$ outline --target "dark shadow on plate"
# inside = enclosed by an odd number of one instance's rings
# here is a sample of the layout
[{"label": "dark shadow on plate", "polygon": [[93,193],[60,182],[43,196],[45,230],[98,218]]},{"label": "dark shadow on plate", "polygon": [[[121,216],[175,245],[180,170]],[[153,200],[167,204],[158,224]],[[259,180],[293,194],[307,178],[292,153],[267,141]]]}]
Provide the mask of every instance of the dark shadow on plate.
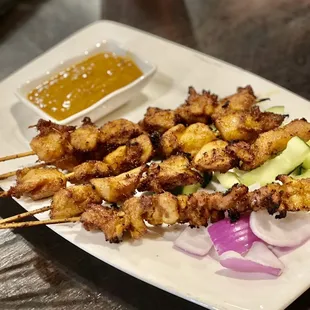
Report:
[{"label": "dark shadow on plate", "polygon": [[28,127],[37,123],[37,122],[40,118],[40,116],[33,111],[20,101],[16,101],[12,106],[11,108],[11,112],[13,116],[16,121],[16,123],[21,134],[29,144],[32,138],[36,135],[36,129],[34,128],[30,128]]}]

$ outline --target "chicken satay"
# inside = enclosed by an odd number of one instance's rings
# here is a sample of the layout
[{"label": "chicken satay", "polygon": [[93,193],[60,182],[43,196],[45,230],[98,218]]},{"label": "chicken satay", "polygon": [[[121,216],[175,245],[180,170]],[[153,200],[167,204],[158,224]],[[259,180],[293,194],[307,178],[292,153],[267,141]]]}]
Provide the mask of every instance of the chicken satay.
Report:
[{"label": "chicken satay", "polygon": [[128,171],[144,164],[152,157],[153,153],[153,147],[150,139],[148,135],[144,134],[140,136],[131,140],[125,145],[118,148],[114,151],[106,156],[103,161],[109,166],[113,175],[117,175],[125,171]]},{"label": "chicken satay", "polygon": [[218,116],[223,114],[227,114],[233,111],[244,111],[249,110],[252,106],[256,104],[256,97],[252,88],[249,84],[248,86],[244,87],[238,87],[236,93],[220,100],[219,101],[212,114],[212,119],[215,120]]},{"label": "chicken satay", "polygon": [[[192,169],[187,158],[183,156],[173,156],[173,157],[158,164],[153,164],[149,167],[145,166],[139,167],[127,172],[114,177],[101,178],[97,178],[90,180],[92,187],[86,186],[72,186],[58,192],[53,196],[52,211],[52,218],[61,218],[61,216],[70,217],[79,215],[81,211],[85,209],[85,205],[90,202],[96,203],[102,200],[110,202],[121,202],[134,195],[135,191],[139,188],[138,190],[160,192],[181,186],[202,182],[202,178],[199,173]],[[89,197],[89,199],[85,204],[82,197]],[[67,203],[68,211],[64,210]],[[152,179],[151,183],[148,182]]]},{"label": "chicken satay", "polygon": [[286,116],[269,112],[261,112],[256,105],[248,110],[240,111],[235,111],[217,116],[214,122],[223,140],[228,141],[251,141],[257,138],[259,134],[267,131],[272,130],[280,126],[284,120]]},{"label": "chicken satay", "polygon": [[72,217],[77,216],[81,214],[86,210],[89,205],[93,203],[101,203],[102,199],[89,183],[85,185],[77,185],[62,189],[54,194],[52,202],[50,216],[53,219],[59,219]]},{"label": "chicken satay", "polygon": [[[168,192],[148,196],[134,197],[126,200],[122,207],[118,210],[111,208],[94,205],[90,206],[82,215],[80,219],[85,229],[89,230],[98,229],[103,231],[107,241],[114,242],[121,242],[124,232],[128,231],[133,239],[141,238],[146,233],[147,229],[145,221],[153,225],[184,223],[187,222],[192,226],[206,226],[211,216],[211,212],[212,206],[210,200],[206,198],[213,194],[202,192],[196,193],[191,196],[182,195],[175,196]],[[236,189],[227,194],[226,202],[226,208],[233,204],[228,201],[237,201],[240,196],[244,195],[244,190],[240,191]],[[224,197],[224,193],[218,193],[219,199]],[[112,223],[119,223],[115,226],[110,224]],[[192,198],[198,194],[197,198]],[[221,210],[216,212],[222,213]]]},{"label": "chicken satay", "polygon": [[36,125],[31,127],[36,127],[39,132],[37,136],[33,138],[30,144],[31,148],[35,153],[41,161],[48,163],[52,163],[56,161],[63,160],[65,156],[72,155],[74,151],[73,147],[70,143],[70,133],[76,129],[72,126],[63,126],[55,124],[50,121],[47,121],[40,119]]},{"label": "chicken satay", "polygon": [[125,145],[130,140],[139,136],[143,134],[142,128],[137,124],[125,119],[118,119],[109,122],[103,125],[100,129],[99,141],[101,144],[100,148],[105,148],[106,154],[114,150],[120,146]]},{"label": "chicken satay", "polygon": [[158,193],[165,191],[169,191],[174,189],[180,186],[184,186],[198,183],[203,184],[203,179],[201,175],[198,171],[194,169],[187,157],[183,155],[174,155],[169,158],[165,160],[160,163],[152,163],[144,172],[141,178],[137,187],[138,191],[149,191],[153,192]]},{"label": "chicken satay", "polygon": [[278,206],[278,208],[275,207],[273,210],[279,213],[278,218],[285,217],[287,211],[309,211],[310,201],[310,179],[301,179],[297,180],[290,177],[286,175],[277,176],[277,180],[281,181],[283,184],[278,192],[278,197],[275,195],[273,196],[274,206]]},{"label": "chicken satay", "polygon": [[276,217],[280,218],[285,217],[287,211],[310,211],[310,179],[294,180],[288,176],[278,177],[284,184],[269,184],[250,193],[245,185],[234,185],[230,190],[225,193],[210,193],[203,191],[197,192],[189,196],[185,195],[175,196],[167,192],[150,196],[133,197],[125,201],[122,207],[118,209],[114,208],[104,207],[100,205],[91,205],[82,215],[80,219],[85,229],[90,230],[98,229],[104,232],[107,241],[114,242],[120,242],[125,232],[128,231],[133,239],[141,238],[146,232],[147,228],[145,221],[152,225],[158,225],[167,224],[172,225],[176,223],[189,223],[190,226],[195,227],[207,226],[210,219],[219,220],[223,218],[225,212],[227,212],[232,221],[237,221],[240,217],[240,213],[244,213],[250,211],[267,210],[271,214],[277,214]]},{"label": "chicken satay", "polygon": [[197,92],[193,87],[189,87],[188,93],[188,97],[185,103],[176,109],[176,113],[179,117],[182,123],[191,124],[199,122],[204,123],[209,123],[211,119],[211,116],[214,112],[217,105],[217,96],[207,91],[203,90],[201,94],[197,93]]},{"label": "chicken satay", "polygon": [[179,186],[184,186],[203,182],[201,175],[191,167],[189,160],[185,156],[177,155],[179,156],[174,156],[160,163],[153,163],[149,166],[142,166],[113,177],[91,179],[90,182],[92,184],[103,200],[116,203],[121,202],[134,195],[136,190],[143,191],[149,191],[159,193],[164,191],[171,190]]},{"label": "chicken satay", "polygon": [[211,142],[210,142],[203,146],[192,160],[192,164],[198,171],[203,172],[212,172],[210,171],[226,172],[230,169],[238,165],[238,158],[232,153],[227,151],[228,142],[221,140],[216,140]]},{"label": "chicken satay", "polygon": [[195,156],[200,149],[206,144],[216,139],[216,135],[214,133],[209,127],[208,125],[201,123],[196,123],[186,127],[181,124],[175,126],[166,131],[162,136],[160,140],[160,152],[164,157],[168,157],[173,154],[180,152],[187,153],[191,155],[191,156]]},{"label": "chicken satay", "polygon": [[91,121],[89,117],[85,117],[82,122],[83,123],[81,127],[77,128],[73,131],[70,134],[70,143],[72,147],[76,150],[84,152],[89,152],[94,150],[97,148],[99,139],[100,131]]},{"label": "chicken satay", "polygon": [[33,200],[38,200],[52,196],[56,192],[60,190],[66,186],[66,177],[61,172],[54,168],[26,168],[17,171],[16,176],[16,185],[10,188],[6,195],[13,196],[19,198],[24,195],[29,197]]},{"label": "chicken satay", "polygon": [[32,139],[30,145],[32,149],[37,155],[41,161],[48,163],[54,163],[63,160],[67,157],[76,156],[76,153],[83,152],[82,153],[96,151],[100,148],[101,154],[107,154],[121,145],[126,144],[129,140],[142,134],[143,132],[139,125],[124,119],[120,119],[113,121],[107,123],[99,129],[93,124],[89,118],[85,118],[81,127],[77,128],[73,126],[63,126],[52,123],[51,121],[39,120],[38,124],[31,127],[36,127],[39,133],[36,137]]},{"label": "chicken satay", "polygon": [[176,125],[180,123],[181,120],[174,110],[166,109],[162,109],[154,107],[150,107],[146,109],[148,110],[144,116],[143,120],[140,121],[139,124],[145,131],[150,133],[155,132],[159,132],[157,133],[162,134],[169,129]]},{"label": "chicken satay", "polygon": [[75,184],[84,183],[88,182],[91,178],[105,177],[107,177],[113,174],[110,168],[106,163],[102,161],[91,160],[74,167],[73,172],[74,173],[70,174],[68,179],[70,182]]},{"label": "chicken satay", "polygon": [[296,136],[307,142],[310,138],[310,124],[304,119],[297,119],[282,127],[262,133],[252,144],[242,141],[227,146],[226,150],[232,156],[236,156],[242,163],[240,167],[243,170],[251,170],[261,165],[273,156],[277,154],[285,149],[289,140],[293,137]]},{"label": "chicken satay", "polygon": [[104,158],[103,161],[88,161],[73,168],[73,173],[66,175],[56,169],[46,168],[26,168],[22,169],[17,172],[17,185],[11,188],[4,196],[14,196],[19,198],[23,195],[29,196],[36,200],[52,196],[53,194],[66,185],[66,181],[68,180],[72,183],[86,183],[91,179],[97,177],[107,177],[111,175],[116,175],[140,166],[146,163],[151,157],[153,153],[152,143],[147,135],[142,135],[129,141],[126,146],[121,146]]},{"label": "chicken satay", "polygon": [[90,180],[90,182],[93,186],[96,191],[104,201],[115,203],[121,202],[134,195],[139,184],[142,174],[146,168],[146,166],[142,166],[121,174],[117,176],[112,177],[100,178],[95,178]]}]

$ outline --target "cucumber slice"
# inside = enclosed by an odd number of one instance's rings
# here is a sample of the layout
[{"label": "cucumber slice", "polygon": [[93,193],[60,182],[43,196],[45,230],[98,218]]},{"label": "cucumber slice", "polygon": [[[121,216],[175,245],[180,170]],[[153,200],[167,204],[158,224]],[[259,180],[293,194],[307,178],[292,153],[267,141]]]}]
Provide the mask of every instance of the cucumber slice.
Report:
[{"label": "cucumber slice", "polygon": [[198,184],[195,184],[184,186],[182,190],[182,194],[187,195],[189,195],[193,193],[197,192],[198,189],[201,188],[201,184],[200,183],[196,183]]},{"label": "cucumber slice", "polygon": [[302,166],[301,164],[300,166],[299,166],[293,171],[292,172],[291,174],[290,172],[290,176],[294,177],[297,176],[301,175],[303,171]]},{"label": "cucumber slice", "polygon": [[310,169],[310,155],[308,156],[307,156],[304,162],[303,161],[302,167],[306,169]]},{"label": "cucumber slice", "polygon": [[231,188],[234,184],[239,184],[240,182],[240,181],[235,173],[231,172],[227,172],[223,174],[216,172],[215,171],[214,175],[223,187],[227,188]]},{"label": "cucumber slice", "polygon": [[240,182],[246,185],[250,185],[256,183],[260,183],[261,186],[273,182],[278,175],[283,174],[287,174],[294,170],[297,166],[301,165],[310,153],[310,148],[303,140],[298,137],[293,137],[288,143],[286,149],[279,155],[274,158],[269,160],[259,167],[251,171],[246,173],[240,177]]},{"label": "cucumber slice", "polygon": [[284,106],[274,106],[266,110],[266,112],[269,112],[277,114],[284,114],[285,110]]},{"label": "cucumber slice", "polygon": [[[307,156],[302,165],[303,168],[306,169],[310,169],[310,155],[308,156]],[[307,143],[310,147],[310,139]]]},{"label": "cucumber slice", "polygon": [[309,169],[307,170],[306,170],[302,173],[301,174],[296,176],[291,176],[296,179],[310,178],[310,169]]}]

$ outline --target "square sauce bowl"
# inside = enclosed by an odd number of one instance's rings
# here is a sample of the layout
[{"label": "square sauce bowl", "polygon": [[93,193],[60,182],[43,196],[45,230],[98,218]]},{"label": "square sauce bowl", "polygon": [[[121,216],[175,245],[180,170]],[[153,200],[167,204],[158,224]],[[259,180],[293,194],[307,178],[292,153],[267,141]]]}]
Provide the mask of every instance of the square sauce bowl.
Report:
[{"label": "square sauce bowl", "polygon": [[[35,112],[39,116],[44,119],[49,120],[60,125],[79,125],[86,115],[94,122],[107,115],[127,102],[145,87],[157,70],[156,66],[148,61],[141,58],[138,55],[119,45],[115,41],[109,40],[104,40],[97,43],[92,47],[77,55],[68,59],[62,61],[43,74],[35,78],[28,80],[19,86],[15,92],[18,99]],[[94,55],[105,52],[128,58],[133,61],[142,72],[142,75],[126,85],[117,89],[106,95],[88,107],[62,120],[58,120],[48,114],[28,99],[29,93],[37,87],[50,79],[59,73],[74,65],[78,64]]]}]

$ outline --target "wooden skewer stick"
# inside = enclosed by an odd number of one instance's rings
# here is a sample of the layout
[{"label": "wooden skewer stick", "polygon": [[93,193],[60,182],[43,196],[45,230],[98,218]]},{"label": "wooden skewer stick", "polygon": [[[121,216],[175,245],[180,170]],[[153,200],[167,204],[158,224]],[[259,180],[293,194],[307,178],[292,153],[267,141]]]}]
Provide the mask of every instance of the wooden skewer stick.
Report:
[{"label": "wooden skewer stick", "polygon": [[13,223],[8,223],[0,224],[0,229],[19,228],[29,227],[42,225],[57,224],[61,223],[78,222],[80,219],[80,217],[71,217],[73,218],[57,219],[53,219],[38,221],[32,221]]},{"label": "wooden skewer stick", "polygon": [[44,207],[30,211],[26,212],[13,216],[0,220],[0,224],[8,223],[9,222],[13,222],[26,217],[40,213],[50,210],[51,208],[50,206],[46,206]]},{"label": "wooden skewer stick", "polygon": [[0,158],[0,162],[6,161],[19,158],[25,157],[33,155],[36,155],[34,151],[30,151],[22,153],[6,156]]},{"label": "wooden skewer stick", "polygon": [[70,172],[72,173],[65,174],[65,176],[67,180],[74,176],[74,172]]},{"label": "wooden skewer stick", "polygon": [[2,191],[4,192],[0,192],[0,198],[5,197],[10,197],[10,194],[6,191]]},{"label": "wooden skewer stick", "polygon": [[3,180],[15,175],[16,173],[16,171],[13,171],[3,174],[0,175],[0,180]]}]

